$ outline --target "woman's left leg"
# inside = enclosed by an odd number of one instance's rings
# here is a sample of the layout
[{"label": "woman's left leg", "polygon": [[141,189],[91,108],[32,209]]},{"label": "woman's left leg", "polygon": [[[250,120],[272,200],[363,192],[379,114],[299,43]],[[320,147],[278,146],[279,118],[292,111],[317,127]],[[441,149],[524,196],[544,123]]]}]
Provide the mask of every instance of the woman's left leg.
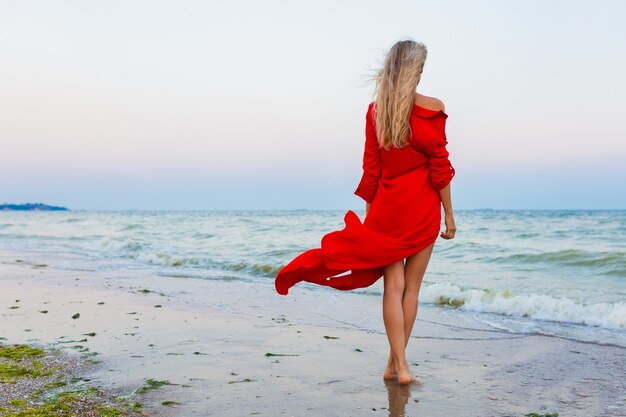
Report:
[{"label": "woman's left leg", "polygon": [[[394,366],[394,373],[397,377],[400,384],[407,384],[417,379],[411,373],[405,355],[405,348],[406,344],[404,331],[405,327],[404,322],[404,315],[402,307],[402,299],[405,288],[404,265],[403,259],[389,265],[384,268],[383,318],[390,347],[391,353],[390,365]],[[386,380],[394,376],[389,374],[390,368],[389,365],[384,376]]]},{"label": "woman's left leg", "polygon": [[[404,270],[405,283],[402,298],[402,303],[405,344],[405,348],[408,343],[416,317],[418,308],[418,300],[419,292],[424,275],[434,247],[434,243],[428,247],[417,253],[407,258]],[[385,372],[385,379],[393,378],[397,377],[395,362],[391,350],[390,351],[387,369]]]}]

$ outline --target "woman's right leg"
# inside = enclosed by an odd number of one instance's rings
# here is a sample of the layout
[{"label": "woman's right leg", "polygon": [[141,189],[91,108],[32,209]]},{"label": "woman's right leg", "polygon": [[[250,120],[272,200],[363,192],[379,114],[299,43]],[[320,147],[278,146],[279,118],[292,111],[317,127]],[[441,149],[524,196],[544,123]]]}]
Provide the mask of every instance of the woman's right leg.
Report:
[{"label": "woman's right leg", "polygon": [[404,315],[404,323],[405,343],[408,344],[417,313],[418,309],[418,297],[422,282],[434,247],[434,242],[433,244],[406,259],[405,272],[405,286],[402,304]]},{"label": "woman's right leg", "polygon": [[384,269],[383,318],[390,346],[392,360],[389,363],[384,376],[387,379],[391,377],[390,373],[391,367],[395,369],[399,384],[407,384],[417,379],[411,373],[405,355],[405,328],[402,301],[405,288],[404,264],[404,260],[400,260],[388,265]]}]

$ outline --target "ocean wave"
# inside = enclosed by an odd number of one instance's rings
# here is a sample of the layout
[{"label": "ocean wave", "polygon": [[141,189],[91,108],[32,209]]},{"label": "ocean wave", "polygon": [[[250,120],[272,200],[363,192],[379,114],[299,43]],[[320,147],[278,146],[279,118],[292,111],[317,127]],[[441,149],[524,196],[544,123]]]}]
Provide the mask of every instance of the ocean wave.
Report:
[{"label": "ocean wave", "polygon": [[167,266],[180,267],[187,265],[197,265],[200,261],[197,259],[186,259],[175,256],[164,252],[141,252],[133,255],[129,255],[128,257],[148,264],[155,265]]},{"label": "ocean wave", "polygon": [[163,252],[147,252],[145,253],[138,253],[129,255],[130,258],[153,265],[172,266],[170,267],[208,268],[214,270],[220,270],[236,272],[243,272],[253,276],[264,277],[274,277],[282,267],[270,264],[241,262],[220,262],[204,257],[186,257],[178,256]]},{"label": "ocean wave", "polygon": [[155,265],[175,267],[204,268],[219,270],[239,272],[244,272],[253,276],[266,277],[274,277],[284,265],[279,265],[266,263],[217,261],[206,256],[183,256],[156,249],[147,243],[142,243],[132,239],[126,238],[119,238],[117,239],[105,239],[100,242],[100,249],[109,252],[116,256],[141,262],[151,265]]},{"label": "ocean wave", "polygon": [[61,222],[70,223],[77,223],[85,221],[85,218],[81,218],[71,217],[72,218],[68,218]]},{"label": "ocean wave", "polygon": [[574,249],[567,249],[553,252],[533,253],[517,253],[506,256],[493,258],[493,262],[539,263],[554,264],[565,266],[580,267],[591,267],[604,270],[601,272],[613,275],[622,275],[626,276],[626,252],[621,251],[611,252],[592,252]]},{"label": "ocean wave", "polygon": [[206,233],[198,232],[194,232],[194,235],[193,233],[192,238],[199,239],[207,239],[216,237],[217,235],[213,233]]},{"label": "ocean wave", "polygon": [[125,231],[140,230],[145,228],[144,225],[140,224],[130,224],[126,225],[121,228],[120,227],[120,231]]},{"label": "ocean wave", "polygon": [[498,291],[486,288],[482,289],[463,288],[452,283],[440,283],[428,284],[424,283],[420,291],[420,302],[438,305],[444,305],[463,310],[492,313],[511,316],[524,317],[537,320],[545,320],[563,323],[579,324],[614,329],[626,329],[626,302],[583,304],[566,297],[558,298],[542,294],[514,294],[508,289]]},{"label": "ocean wave", "polygon": [[269,264],[253,263],[240,262],[236,263],[223,263],[221,267],[227,270],[240,272],[241,271],[250,273],[250,274],[258,276],[275,277],[282,267],[280,266]]},{"label": "ocean wave", "polygon": [[128,238],[104,238],[99,243],[100,249],[111,252],[139,251],[145,248],[144,244],[135,240]]}]

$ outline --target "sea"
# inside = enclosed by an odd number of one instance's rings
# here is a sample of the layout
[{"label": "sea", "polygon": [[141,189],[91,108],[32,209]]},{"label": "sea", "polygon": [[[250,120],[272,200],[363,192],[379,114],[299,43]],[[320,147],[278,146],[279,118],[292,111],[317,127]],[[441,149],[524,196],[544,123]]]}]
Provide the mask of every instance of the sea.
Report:
[{"label": "sea", "polygon": [[[419,298],[420,308],[431,308],[446,314],[458,315],[497,329],[518,333],[542,334],[594,343],[626,346],[626,210],[485,210],[456,210],[455,217],[458,230],[453,240],[438,239],[422,284]],[[223,281],[225,286],[235,282],[253,295],[257,286],[269,287],[282,267],[303,251],[319,246],[323,234],[342,229],[346,210],[92,211],[73,210],[69,211],[0,211],[0,249],[40,254],[51,268],[115,273],[119,271],[147,274],[155,279],[174,281],[184,279]],[[383,287],[383,278],[371,287],[346,292],[306,283],[299,284],[290,290],[290,295],[302,291],[314,294],[318,300],[332,300],[332,304],[358,305],[360,299],[379,304]],[[365,212],[354,210],[363,220]]]}]

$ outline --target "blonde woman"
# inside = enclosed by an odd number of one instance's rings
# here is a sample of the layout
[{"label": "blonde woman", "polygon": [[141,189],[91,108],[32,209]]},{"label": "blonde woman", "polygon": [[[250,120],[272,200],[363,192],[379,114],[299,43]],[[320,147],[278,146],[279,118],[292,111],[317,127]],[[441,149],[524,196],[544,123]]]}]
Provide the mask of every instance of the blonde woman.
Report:
[{"label": "blonde woman", "polygon": [[[456,172],[448,158],[445,124],[447,116],[442,100],[416,93],[428,52],[424,44],[410,40],[402,40],[393,45],[387,54],[383,66],[376,75],[375,99],[369,105],[366,113],[365,136],[362,177],[354,193],[366,202],[364,222],[350,209],[344,216],[345,228],[322,236],[321,247],[304,251],[280,270],[275,281],[277,291],[285,296],[292,286],[302,280],[343,290],[368,287],[384,276],[383,317],[390,348],[384,379],[395,379],[403,386],[417,380],[409,368],[405,353],[417,313],[419,290],[437,237],[454,239],[456,228],[451,201],[450,183]],[[445,232],[440,232],[442,204],[445,212]]]}]

